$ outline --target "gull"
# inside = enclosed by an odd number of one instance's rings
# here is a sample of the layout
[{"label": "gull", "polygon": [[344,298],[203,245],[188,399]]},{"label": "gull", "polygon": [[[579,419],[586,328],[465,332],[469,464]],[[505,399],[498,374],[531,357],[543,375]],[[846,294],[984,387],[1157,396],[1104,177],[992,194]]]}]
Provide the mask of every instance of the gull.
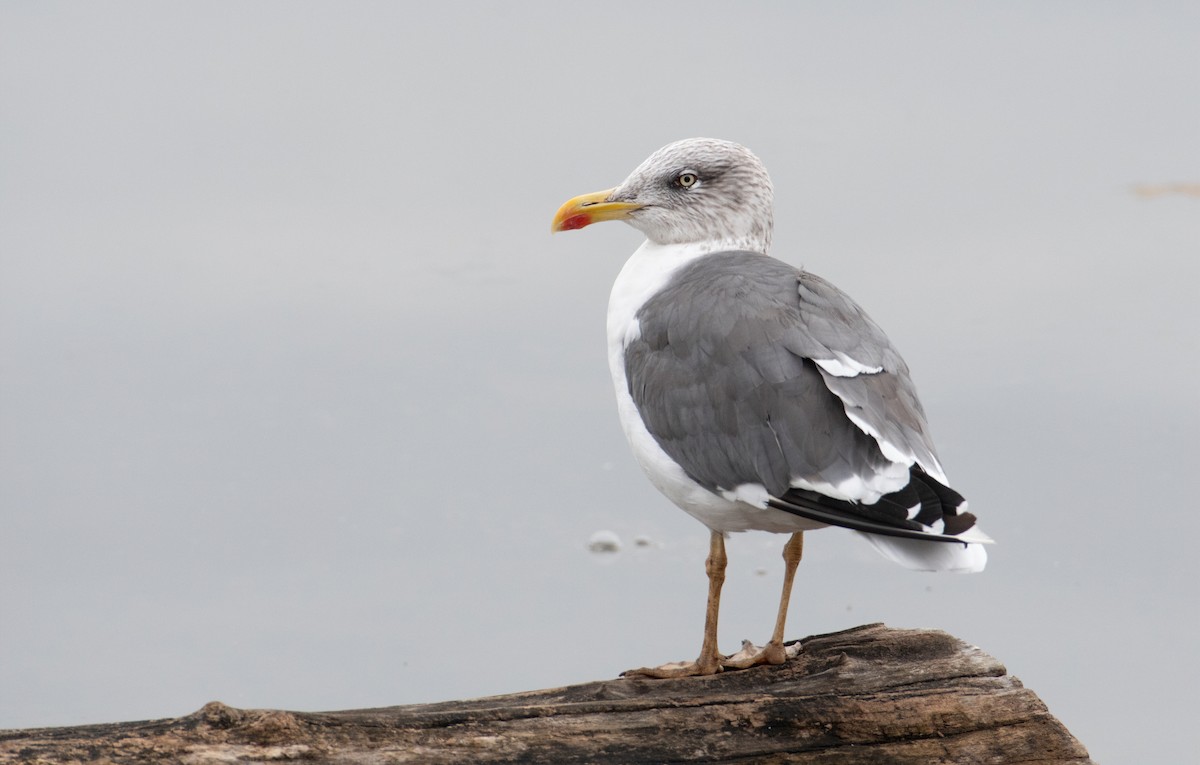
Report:
[{"label": "gull", "polygon": [[[750,150],[734,142],[696,137],[672,143],[653,153],[617,187],[569,199],[554,216],[552,232],[576,230],[597,222],[621,220],[642,232],[647,239],[628,259],[612,287],[607,314],[608,356],[621,424],[636,460],[659,492],[710,529],[710,547],[705,566],[709,584],[703,641],[698,659],[627,671],[652,678],[709,675],[724,669],[783,663],[799,649],[783,640],[795,571],[802,556],[804,531],[837,526],[855,530],[890,560],[916,570],[974,572],[985,568],[988,537],[978,527],[962,496],[949,486],[906,364],[878,325],[851,298],[824,279],[768,255],[773,229],[773,187],[764,165]],[[730,657],[717,650],[717,622],[726,566],[725,535],[752,529],[787,534],[784,582],[772,638],[761,648],[750,643]]]}]

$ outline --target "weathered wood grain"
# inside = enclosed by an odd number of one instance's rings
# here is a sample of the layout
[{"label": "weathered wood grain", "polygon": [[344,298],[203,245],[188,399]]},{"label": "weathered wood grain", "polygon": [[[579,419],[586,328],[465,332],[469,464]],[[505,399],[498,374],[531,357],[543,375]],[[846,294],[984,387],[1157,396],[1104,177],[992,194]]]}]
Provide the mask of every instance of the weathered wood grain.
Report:
[{"label": "weathered wood grain", "polygon": [[471,700],[325,713],[233,709],[215,701],[183,719],[0,732],[0,762],[214,763],[288,761],[343,763],[655,763],[737,762],[742,763],[803,763],[812,765],[1014,763],[1081,765],[1091,762],[1085,749],[1003,665],[980,650],[940,631],[890,629],[882,625],[868,626],[804,639],[801,655],[784,665],[675,680],[619,679]]}]

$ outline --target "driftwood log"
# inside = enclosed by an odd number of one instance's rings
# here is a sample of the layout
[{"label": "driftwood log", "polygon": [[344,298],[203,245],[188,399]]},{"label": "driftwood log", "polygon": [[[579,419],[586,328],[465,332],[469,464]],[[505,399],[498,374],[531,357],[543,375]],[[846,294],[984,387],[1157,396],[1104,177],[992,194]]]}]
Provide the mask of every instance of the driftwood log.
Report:
[{"label": "driftwood log", "polygon": [[465,701],[319,713],[235,709],[215,701],[187,717],[154,721],[0,732],[0,762],[228,763],[290,760],[337,763],[687,763],[699,762],[855,764],[1091,763],[1086,750],[1003,665],[980,650],[940,631],[890,629],[882,625],[870,625],[836,633],[806,638],[799,656],[783,665],[676,680],[620,679]]}]

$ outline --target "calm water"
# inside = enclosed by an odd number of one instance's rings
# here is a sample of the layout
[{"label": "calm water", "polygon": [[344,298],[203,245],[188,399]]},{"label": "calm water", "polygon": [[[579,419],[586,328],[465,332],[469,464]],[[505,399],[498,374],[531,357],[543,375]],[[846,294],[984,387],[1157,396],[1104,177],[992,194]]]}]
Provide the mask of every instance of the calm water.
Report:
[{"label": "calm water", "polygon": [[[629,457],[614,414],[602,339],[607,288],[639,237],[616,224],[550,238],[549,217],[568,196],[613,185],[661,143],[703,133],[751,145],[771,168],[777,190],[776,255],[830,278],[856,297],[889,332],[912,366],[948,471],[998,544],[981,576],[920,575],[892,566],[847,532],[810,534],[796,588],[789,638],[871,622],[945,629],[1000,657],[1103,762],[1170,760],[1199,711],[1192,688],[1200,563],[1181,546],[1200,532],[1188,478],[1196,462],[1200,198],[1134,195],[1134,185],[1200,181],[1195,40],[1197,12],[1037,5],[892,15],[628,5],[603,18],[548,5],[409,11],[373,6],[137,7],[136,12],[10,4],[0,10],[0,94],[6,125],[0,165],[0,728],[178,716],[216,698],[235,706],[338,709],[476,696],[610,677],[631,666],[694,656],[702,627],[706,531],[653,492]],[[771,632],[784,538],[752,533],[732,539],[720,638],[726,651]],[[607,529],[625,543],[617,555],[588,553],[588,538]]]}]

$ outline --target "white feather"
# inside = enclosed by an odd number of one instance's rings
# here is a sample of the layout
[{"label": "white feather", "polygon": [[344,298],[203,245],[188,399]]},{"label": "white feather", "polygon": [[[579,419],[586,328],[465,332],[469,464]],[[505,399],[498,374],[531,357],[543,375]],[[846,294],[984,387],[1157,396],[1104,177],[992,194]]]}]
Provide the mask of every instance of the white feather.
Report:
[{"label": "white feather", "polygon": [[961,573],[971,573],[983,571],[987,561],[986,547],[979,543],[962,544],[893,537],[860,532],[860,536],[866,538],[880,554],[892,561],[909,569],[923,571],[943,571]]},{"label": "white feather", "polygon": [[842,352],[834,350],[834,359],[812,359],[815,363],[827,372],[835,376],[850,378],[863,374],[876,374],[882,371],[883,367],[865,365]]}]

